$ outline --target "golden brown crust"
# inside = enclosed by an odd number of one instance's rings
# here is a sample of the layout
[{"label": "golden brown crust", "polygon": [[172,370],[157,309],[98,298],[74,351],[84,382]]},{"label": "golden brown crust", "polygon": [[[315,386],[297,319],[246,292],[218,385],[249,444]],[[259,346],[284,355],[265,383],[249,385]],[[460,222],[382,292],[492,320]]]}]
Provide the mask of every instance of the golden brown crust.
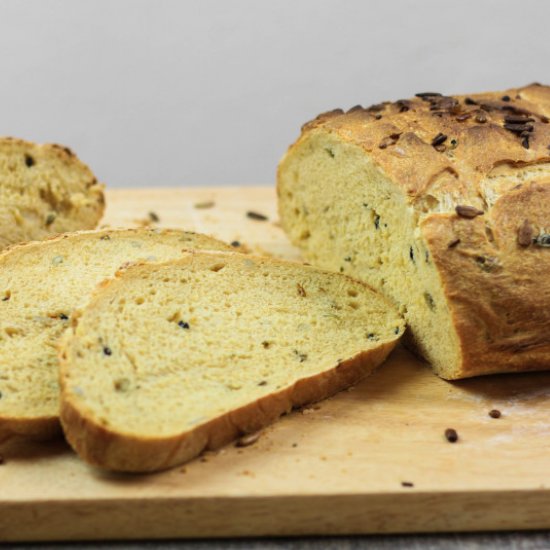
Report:
[{"label": "golden brown crust", "polygon": [[[60,416],[67,440],[80,456],[91,464],[116,471],[137,472],[148,472],[166,469],[190,460],[206,450],[214,450],[234,440],[240,435],[257,431],[294,408],[324,399],[358,382],[383,362],[395,346],[397,341],[382,344],[377,348],[362,353],[337,365],[332,369],[321,374],[297,381],[293,386],[266,396],[250,404],[218,417],[190,431],[173,436],[156,438],[131,436],[111,431],[85,415],[66,397],[62,400]],[[66,368],[65,360],[61,352],[61,372]]]},{"label": "golden brown crust", "polygon": [[[325,113],[303,126],[302,140],[309,132],[320,129],[337,134],[341,139],[362,146],[389,177],[391,177],[412,198],[425,194],[440,174],[447,171],[455,176],[456,182],[464,195],[475,197],[480,191],[477,186],[495,167],[503,163],[526,164],[550,162],[550,125],[547,118],[550,114],[550,86],[531,85],[502,92],[479,94],[467,96],[431,96],[383,104],[364,109],[355,109],[344,113],[341,109]],[[520,128],[512,128],[514,117],[524,117],[524,128],[534,127],[522,137]],[[439,144],[432,145],[440,134],[447,137]],[[502,97],[510,97],[509,101],[503,101]]]},{"label": "golden brown crust", "polygon": [[489,373],[550,369],[550,288],[546,282],[550,261],[550,111],[550,86],[532,85],[500,92],[448,97],[432,94],[366,108],[354,108],[346,113],[338,110],[323,114],[305,125],[297,144],[314,132],[326,132],[337,135],[342,141],[362,147],[383,172],[401,189],[417,212],[423,237],[439,271],[461,347],[463,365],[452,377],[459,378]]},{"label": "golden brown crust", "polygon": [[526,222],[533,228],[548,227],[548,210],[550,203],[550,182],[528,182],[503,195],[486,215],[470,219],[462,218],[454,214],[432,214],[421,223],[423,233],[441,277],[462,347],[462,377],[501,372],[541,370],[550,368],[550,288],[547,282],[550,250],[533,243],[535,232],[521,245],[519,235]]}]

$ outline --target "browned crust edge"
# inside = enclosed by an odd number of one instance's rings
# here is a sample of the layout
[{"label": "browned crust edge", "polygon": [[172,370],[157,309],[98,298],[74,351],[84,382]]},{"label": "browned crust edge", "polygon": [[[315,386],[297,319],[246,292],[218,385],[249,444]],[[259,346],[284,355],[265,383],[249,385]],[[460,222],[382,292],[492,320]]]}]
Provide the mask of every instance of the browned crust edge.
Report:
[{"label": "browned crust edge", "polygon": [[377,348],[363,352],[320,374],[298,380],[292,386],[268,395],[199,426],[193,430],[165,438],[150,438],[125,435],[110,430],[84,415],[69,401],[62,399],[60,416],[66,439],[79,456],[92,465],[116,471],[133,472],[150,472],[167,469],[193,459],[205,450],[214,450],[227,444],[241,435],[259,430],[294,408],[324,399],[356,383],[369,374],[386,359],[397,343],[398,339],[382,344]]},{"label": "browned crust edge", "polygon": [[[55,439],[63,433],[58,416],[14,417],[0,415],[0,443],[14,437],[22,437],[39,441]],[[160,236],[169,234],[194,235],[198,233],[177,229],[123,228],[116,229],[92,230],[85,230],[69,233],[55,234],[43,240],[22,242],[14,244],[0,251],[0,267],[5,256],[21,249],[41,248],[45,245],[72,237],[86,236],[90,235],[95,236],[129,233],[129,234],[146,233],[153,233]],[[208,235],[200,234],[206,238],[214,240],[227,247],[227,252],[236,253],[235,249],[228,244]],[[182,253],[189,251],[184,246],[182,242]],[[106,283],[102,282],[99,286]],[[94,292],[89,295],[93,296]],[[113,273],[113,277],[117,274]]]},{"label": "browned crust edge", "polygon": [[[135,472],[149,472],[166,469],[191,460],[205,450],[217,449],[243,434],[257,431],[294,408],[326,398],[356,383],[371,372],[384,361],[400,340],[404,329],[395,338],[340,362],[331,369],[310,377],[299,379],[292,386],[268,395],[240,408],[218,417],[190,431],[167,437],[152,438],[121,434],[113,431],[83,414],[67,399],[64,376],[68,363],[66,351],[71,338],[71,332],[67,331],[58,346],[60,370],[61,403],[60,420],[66,439],[81,458],[93,465],[116,471]],[[366,283],[347,276],[293,262],[257,256],[246,257],[269,263],[292,265],[308,270],[321,272],[351,280],[371,291],[387,303],[389,309],[395,309],[389,300]],[[108,279],[99,285],[88,303],[89,308],[101,295],[101,288],[113,283],[116,279]],[[203,251],[199,253],[214,256],[242,256],[239,252]],[[80,314],[73,316],[73,332],[77,325]],[[116,273],[116,278],[123,276],[125,269]],[[171,262],[156,264],[161,266]]]}]

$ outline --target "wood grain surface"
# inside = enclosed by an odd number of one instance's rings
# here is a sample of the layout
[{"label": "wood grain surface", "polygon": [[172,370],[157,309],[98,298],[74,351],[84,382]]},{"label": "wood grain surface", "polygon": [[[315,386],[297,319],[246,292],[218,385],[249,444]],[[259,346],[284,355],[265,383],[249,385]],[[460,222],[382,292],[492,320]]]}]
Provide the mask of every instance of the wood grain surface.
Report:
[{"label": "wood grain surface", "polygon": [[[0,448],[5,463],[0,466],[0,541],[129,539],[190,537],[435,532],[454,531],[540,529],[550,527],[550,373],[493,376],[451,383],[436,378],[426,365],[399,348],[379,370],[354,388],[317,405],[292,413],[265,430],[256,443],[246,447],[229,446],[171,471],[147,476],[115,475],[96,470],[80,462],[63,441],[42,444],[12,441]],[[287,242],[277,222],[275,196],[272,188],[123,190],[109,191],[105,224],[115,226],[145,224],[162,227],[182,227],[245,243],[254,251],[297,259],[297,253]],[[459,435],[457,443],[449,443],[443,433],[452,427]],[[247,217],[248,210],[269,217],[263,222]],[[500,419],[488,416],[491,409],[502,411]],[[160,221],[152,223],[150,212]]]}]

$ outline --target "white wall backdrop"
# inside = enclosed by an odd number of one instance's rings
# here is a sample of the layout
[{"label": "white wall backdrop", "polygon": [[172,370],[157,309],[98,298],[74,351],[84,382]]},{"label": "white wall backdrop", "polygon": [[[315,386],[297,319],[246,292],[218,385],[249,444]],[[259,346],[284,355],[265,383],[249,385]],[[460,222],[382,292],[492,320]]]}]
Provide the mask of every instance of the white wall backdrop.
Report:
[{"label": "white wall backdrop", "polygon": [[273,183],[277,161],[305,121],[324,110],[410,96],[418,91],[471,92],[525,84],[535,80],[550,83],[549,1],[543,0],[460,0],[405,0],[371,1],[349,0],[201,0],[0,0],[0,133],[40,141],[55,141],[71,146],[109,186],[147,186]]}]

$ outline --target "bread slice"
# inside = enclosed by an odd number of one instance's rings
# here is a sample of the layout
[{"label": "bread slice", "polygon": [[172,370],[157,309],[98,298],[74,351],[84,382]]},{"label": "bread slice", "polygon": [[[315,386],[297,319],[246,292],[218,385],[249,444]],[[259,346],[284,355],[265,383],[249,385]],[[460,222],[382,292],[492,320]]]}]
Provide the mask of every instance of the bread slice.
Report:
[{"label": "bread slice", "polygon": [[358,381],[383,361],[404,332],[402,318],[384,297],[354,279],[298,264],[238,254],[199,251],[163,264],[133,265],[103,286],[79,316],[61,344],[62,425],[67,439],[80,456],[92,464],[113,470],[141,472],[165,469],[191,459],[205,449],[216,449],[244,433],[254,432],[294,407],[322,399]]},{"label": "bread slice", "polygon": [[42,239],[51,234],[95,228],[103,214],[105,202],[102,187],[88,167],[78,159],[69,148],[53,144],[40,145],[14,138],[0,138],[0,249],[17,242]]},{"label": "bread slice", "polygon": [[291,241],[300,248],[307,261],[322,268],[340,271],[363,280],[390,296],[405,315],[416,348],[431,363],[436,373],[450,380],[492,373],[550,369],[550,287],[546,282],[550,268],[550,86],[532,85],[507,91],[452,97],[428,92],[406,100],[325,113],[303,127],[302,134],[281,161],[278,174],[278,191],[281,222]]},{"label": "bread slice", "polygon": [[164,260],[180,257],[184,250],[194,247],[227,250],[231,247],[212,238],[182,231],[170,230],[130,229],[114,231],[83,232],[62,235],[49,240],[18,245],[0,254],[0,440],[15,434],[45,439],[60,432],[58,419],[59,399],[56,341],[69,325],[69,319],[75,308],[82,304],[100,281],[110,276],[125,262],[152,260]]}]

